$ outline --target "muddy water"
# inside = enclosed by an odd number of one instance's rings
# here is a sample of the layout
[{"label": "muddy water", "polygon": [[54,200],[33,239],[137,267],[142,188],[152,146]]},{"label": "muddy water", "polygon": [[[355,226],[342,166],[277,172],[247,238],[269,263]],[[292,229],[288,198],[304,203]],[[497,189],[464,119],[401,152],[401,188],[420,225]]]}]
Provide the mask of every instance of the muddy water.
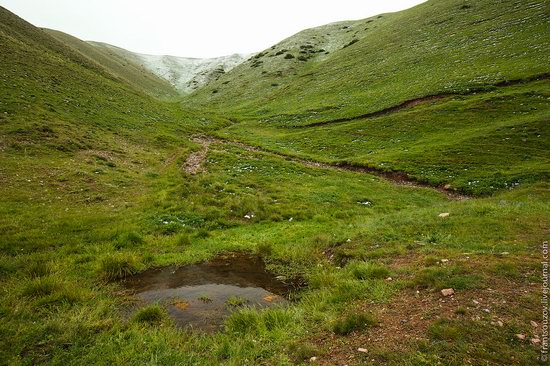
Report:
[{"label": "muddy water", "polygon": [[215,331],[221,328],[226,317],[241,306],[269,307],[288,302],[287,297],[295,286],[279,280],[273,275],[266,271],[263,261],[257,257],[241,253],[230,253],[215,258],[206,262],[178,267],[173,266],[148,270],[125,280],[123,284],[131,292],[138,302],[138,306],[155,303],[163,304],[177,324],[182,327],[188,326],[205,331]]}]

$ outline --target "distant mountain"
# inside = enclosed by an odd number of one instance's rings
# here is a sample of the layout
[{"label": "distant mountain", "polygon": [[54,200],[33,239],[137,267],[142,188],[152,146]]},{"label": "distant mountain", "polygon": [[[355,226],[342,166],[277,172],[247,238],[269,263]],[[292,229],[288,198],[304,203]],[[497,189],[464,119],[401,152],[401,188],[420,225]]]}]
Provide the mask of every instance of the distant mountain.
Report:
[{"label": "distant mountain", "polygon": [[168,82],[164,79],[159,77],[146,68],[141,65],[139,58],[135,57],[132,53],[122,49],[115,50],[114,46],[104,47],[92,42],[86,42],[70,35],[56,30],[46,29],[41,29],[66,45],[77,51],[102,67],[108,72],[114,76],[123,80],[135,88],[155,96],[174,96],[178,94],[175,88]]},{"label": "distant mountain", "polygon": [[123,79],[136,87],[154,95],[163,96],[176,94],[176,90],[181,93],[190,93],[211,82],[216,80],[222,75],[250,58],[254,54],[236,54],[214,58],[203,59],[161,55],[154,55],[135,53],[122,48],[105,43],[90,41],[84,41],[65,33],[56,30],[42,29],[47,33],[101,65],[112,74]]},{"label": "distant mountain", "polygon": [[517,1],[511,0],[491,1],[440,0],[426,2],[408,10],[376,16],[361,20],[331,24],[303,31],[261,52],[190,96],[185,102],[195,107],[206,106],[210,109],[217,109],[236,118],[240,116],[283,121],[290,124],[307,124],[362,115],[398,105],[412,99],[444,93],[466,93],[473,89],[489,87],[501,82],[528,78],[548,72],[548,1]]},{"label": "distant mountain", "polygon": [[[141,62],[144,67],[158,76],[167,80],[180,91],[186,93],[192,92],[207,84],[212,81],[216,80],[222,75],[240,64],[250,58],[251,54],[236,54],[214,58],[201,59],[170,56],[162,56],[142,54],[135,54]],[[108,45],[103,45],[107,47],[113,47]]]}]

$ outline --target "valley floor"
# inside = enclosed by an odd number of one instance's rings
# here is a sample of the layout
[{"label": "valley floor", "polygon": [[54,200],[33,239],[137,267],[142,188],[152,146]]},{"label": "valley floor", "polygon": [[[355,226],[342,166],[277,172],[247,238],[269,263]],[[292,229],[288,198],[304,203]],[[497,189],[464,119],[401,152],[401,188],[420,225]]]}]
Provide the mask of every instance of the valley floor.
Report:
[{"label": "valley floor", "polygon": [[[535,364],[539,355],[541,331],[540,282],[541,245],[547,234],[548,184],[535,184],[497,193],[493,197],[457,200],[430,188],[396,184],[373,175],[312,164],[222,141],[182,140],[179,145],[155,150],[132,148],[126,152],[85,150],[79,159],[42,159],[23,155],[7,160],[2,173],[2,207],[2,248],[1,267],[3,295],[1,301],[3,363],[100,364],[286,364],[315,362],[319,364],[473,365]],[[308,283],[291,306],[261,310],[243,308],[228,318],[224,331],[210,336],[177,328],[164,313],[155,320],[126,319],[121,312],[128,299],[113,280],[149,267],[198,262],[226,251],[246,251],[260,255],[274,274],[302,278]],[[453,288],[456,294],[444,298],[439,290]]]}]

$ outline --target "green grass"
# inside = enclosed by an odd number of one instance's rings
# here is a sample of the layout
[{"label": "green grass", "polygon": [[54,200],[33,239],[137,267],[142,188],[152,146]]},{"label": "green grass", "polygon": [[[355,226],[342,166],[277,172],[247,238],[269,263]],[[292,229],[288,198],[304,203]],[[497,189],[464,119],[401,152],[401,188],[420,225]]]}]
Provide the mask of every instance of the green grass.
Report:
[{"label": "green grass", "polygon": [[337,320],[334,324],[332,329],[335,334],[342,335],[347,335],[355,331],[361,331],[368,328],[377,325],[377,320],[370,314],[357,314],[353,313],[347,315],[343,318]]},{"label": "green grass", "polygon": [[390,273],[388,269],[383,266],[378,265],[373,263],[352,261],[353,262],[348,263],[347,267],[351,272],[354,277],[361,280],[372,279],[383,279],[388,277]]},{"label": "green grass", "polygon": [[48,29],[43,29],[43,31],[65,44],[78,51],[93,62],[99,64],[105,71],[135,88],[143,92],[164,98],[174,97],[178,94],[174,87],[165,80],[158,77],[141,66],[139,60],[133,59],[128,51],[127,55],[124,50],[98,43],[91,44],[65,33],[59,31]]},{"label": "green grass", "polygon": [[[539,350],[513,337],[520,332],[532,333],[530,321],[539,319],[540,297],[529,283],[537,283],[540,245],[547,237],[550,188],[548,181],[547,80],[491,89],[484,93],[451,97],[374,118],[308,128],[289,128],[282,118],[263,123],[255,118],[233,124],[213,114],[182,109],[178,104],[156,100],[112,76],[56,41],[1,10],[0,33],[0,77],[6,86],[0,98],[0,364],[79,365],[83,364],[284,365],[307,362],[313,356],[336,362],[322,340],[338,337],[337,349],[353,350],[364,335],[385,331],[389,323],[383,311],[402,304],[403,296],[408,296],[404,315],[421,309],[415,291],[429,310],[423,327],[396,352],[388,342],[379,349],[369,347],[369,360],[396,365],[535,364]],[[275,58],[292,52],[298,56],[290,61],[328,77],[338,62],[348,70],[341,85],[315,74],[299,85],[281,83],[273,93],[288,91],[288,108],[275,97],[258,114],[288,115],[319,104],[339,104],[342,90],[349,90],[349,104],[314,117],[320,120],[377,109],[420,94],[490,83],[501,79],[534,75],[540,72],[538,45],[548,33],[533,37],[540,25],[540,2],[518,3],[516,12],[506,12],[483,1],[461,10],[462,1],[429,2],[408,12],[383,16],[368,24],[370,33],[344,49],[314,56],[306,62],[296,59],[311,53],[297,44]],[[152,267],[200,262],[223,252],[240,250],[260,255],[274,274],[303,280],[307,285],[286,305],[262,310],[236,306],[220,333],[204,334],[175,327],[161,305],[144,308],[128,319],[129,300],[116,280]],[[197,133],[216,134],[285,154],[322,161],[396,169],[433,184],[444,183],[481,197],[455,201],[433,189],[398,185],[369,174],[307,166],[268,152],[251,151],[228,143],[211,143],[203,174],[187,175],[181,168],[189,154],[200,147],[190,138]],[[494,37],[511,32],[497,47],[505,53],[522,55],[483,62],[483,37],[492,24]],[[471,39],[455,57],[472,62],[449,70],[441,66],[458,43],[438,33],[451,30],[459,37]],[[452,287],[457,291],[446,316],[441,316],[438,289]],[[250,88],[250,102],[235,102],[239,117],[264,100]],[[471,298],[497,296],[489,315],[472,306]],[[410,59],[398,58],[394,36],[411,43]],[[381,80],[383,73],[411,62],[407,76],[400,71],[389,80]],[[426,32],[395,33],[397,22]],[[333,26],[346,34],[349,28],[366,26],[365,21]],[[397,54],[385,66],[373,62],[389,53]],[[533,20],[522,27],[513,23],[529,14]],[[369,90],[351,84],[359,80],[374,84]],[[293,99],[302,89],[306,92],[303,106]],[[506,318],[503,327],[493,325],[493,316]],[[497,14],[498,21],[469,24]],[[245,300],[233,297],[228,304],[243,305]],[[425,51],[435,41],[437,56]],[[342,46],[351,42],[350,35],[341,37]],[[356,53],[369,55],[361,60],[349,56]],[[222,88],[215,98],[229,98]],[[348,62],[365,72],[358,76]],[[306,116],[292,125],[314,120]],[[381,95],[393,94],[381,103]],[[425,56],[426,62],[412,62]]]},{"label": "green grass", "polygon": [[237,124],[216,133],[223,137],[247,142],[252,145],[288,155],[330,163],[344,163],[356,166],[374,167],[380,170],[401,171],[420,181],[436,185],[449,184],[453,189],[476,195],[486,195],[501,190],[548,179],[549,162],[548,98],[548,81],[539,81],[511,87],[501,88],[471,96],[452,98],[374,118],[309,128],[294,129],[253,121]]},{"label": "green grass", "polygon": [[[231,114],[237,119],[248,118],[271,124],[299,125],[374,112],[422,96],[453,92],[466,93],[475,88],[483,88],[502,81],[520,79],[550,72],[546,60],[545,45],[550,39],[545,22],[546,3],[542,0],[525,2],[503,1],[496,7],[492,1],[477,1],[464,9],[464,0],[427,1],[409,10],[332,26],[326,26],[300,33],[261,53],[258,60],[264,62],[258,67],[253,67],[258,59],[251,60],[230,71],[216,82],[194,93],[186,104],[197,105]],[[329,38],[336,48],[328,54],[314,53],[309,61],[285,60],[284,55],[274,56],[283,48],[302,50],[301,46],[312,46],[316,51],[324,46],[324,38]],[[356,43],[344,48],[352,39],[358,39]]]},{"label": "green grass", "polygon": [[158,305],[154,305],[139,309],[133,317],[133,320],[136,322],[151,325],[157,324],[163,321],[167,317],[166,312],[163,308]]},{"label": "green grass", "polygon": [[122,254],[117,255],[110,255],[103,258],[100,263],[99,271],[101,276],[107,280],[115,280],[122,279],[128,276],[139,272],[140,266],[138,260],[133,256]]}]

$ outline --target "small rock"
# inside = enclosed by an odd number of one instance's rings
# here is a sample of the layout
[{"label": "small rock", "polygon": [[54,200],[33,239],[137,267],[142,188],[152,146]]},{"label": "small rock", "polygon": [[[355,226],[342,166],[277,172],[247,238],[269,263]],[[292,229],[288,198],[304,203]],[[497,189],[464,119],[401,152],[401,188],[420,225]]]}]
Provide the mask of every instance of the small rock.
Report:
[{"label": "small rock", "polygon": [[441,259],[440,262],[442,263],[446,263],[450,261],[447,259]]},{"label": "small rock", "polygon": [[502,252],[501,255],[509,255],[509,252]]},{"label": "small rock", "polygon": [[441,218],[446,218],[450,216],[450,213],[440,213],[438,216]]},{"label": "small rock", "polygon": [[541,340],[538,338],[531,338],[530,341],[532,344],[536,345],[541,343]]},{"label": "small rock", "polygon": [[539,327],[538,326],[538,323],[534,321],[530,321],[530,324],[535,328]]},{"label": "small rock", "polygon": [[357,351],[362,353],[366,353],[369,351],[365,348],[358,348]]},{"label": "small rock", "polygon": [[472,300],[475,305],[479,305],[479,301],[475,300]]},{"label": "small rock", "polygon": [[518,334],[514,335],[520,340],[524,340],[526,339],[526,335],[524,334]]},{"label": "small rock", "polygon": [[446,297],[446,296],[450,296],[454,294],[455,293],[454,289],[450,288],[446,289],[442,289],[441,291],[441,294]]},{"label": "small rock", "polygon": [[443,188],[446,190],[448,190],[452,188],[453,187],[449,184],[445,184]]},{"label": "small rock", "polygon": [[391,281],[394,279],[391,277],[386,278],[387,281]]},{"label": "small rock", "polygon": [[318,358],[314,356],[310,358],[310,362],[315,362],[317,359]]},{"label": "small rock", "polygon": [[499,320],[499,321],[496,322],[499,327],[503,327],[504,325],[504,323],[503,322]]},{"label": "small rock", "polygon": [[483,312],[490,313],[490,309],[486,308],[482,310],[485,311]]}]

